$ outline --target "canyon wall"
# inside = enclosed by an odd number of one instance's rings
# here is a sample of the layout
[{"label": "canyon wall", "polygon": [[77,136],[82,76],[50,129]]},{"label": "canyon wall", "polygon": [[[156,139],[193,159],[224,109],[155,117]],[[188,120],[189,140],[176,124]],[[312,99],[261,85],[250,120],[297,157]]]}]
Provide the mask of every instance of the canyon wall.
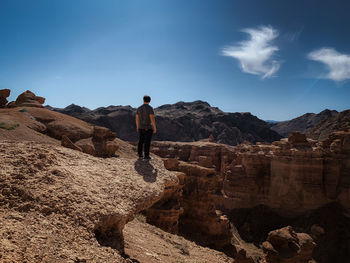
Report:
[{"label": "canyon wall", "polygon": [[[350,132],[334,132],[326,139],[319,142],[308,139],[302,133],[293,133],[289,138],[274,142],[272,144],[258,143],[254,145],[247,143],[236,147],[208,142],[183,143],[179,142],[153,142],[152,152],[163,158],[166,169],[181,172],[182,190],[174,194],[179,213],[165,224],[161,225],[153,220],[163,222],[162,215],[158,213],[155,206],[151,213],[152,217],[146,217],[149,222],[169,231],[171,225],[176,225],[178,233],[198,242],[203,245],[214,247],[223,250],[231,245],[235,239],[232,233],[235,227],[233,218],[246,209],[254,209],[261,206],[272,210],[273,216],[262,218],[258,218],[265,213],[251,211],[255,214],[253,221],[278,221],[279,216],[284,223],[275,224],[281,227],[291,218],[300,218],[317,209],[332,203],[336,203],[348,211],[350,207]],[[255,227],[246,217],[244,225],[238,230],[251,231],[243,228]],[[262,235],[262,241],[266,240],[268,232],[274,229],[270,226]],[[342,255],[349,256],[346,243]],[[350,242],[348,238],[340,235],[336,237]],[[311,233],[310,226],[301,229]],[[328,241],[335,246],[331,249],[336,249],[336,242]],[[171,197],[167,209],[171,210]],[[257,240],[254,232],[251,241]],[[316,252],[325,249],[316,247]],[[305,226],[312,222],[303,221]],[[345,219],[346,224],[350,226],[349,221]],[[255,225],[258,230],[262,225]],[[330,262],[326,259],[319,262]],[[326,227],[333,223],[327,223]]]},{"label": "canyon wall", "polygon": [[[242,144],[236,147],[206,142],[185,143],[165,142],[154,142],[152,151],[165,159],[165,164],[169,169],[185,173],[185,179],[194,176],[200,177],[193,186],[205,191],[215,203],[216,207],[224,210],[253,207],[259,205],[265,205],[278,210],[282,213],[296,215],[319,207],[331,202],[337,202],[346,208],[350,210],[350,132],[337,132],[320,142],[307,140],[303,134],[297,133],[292,134],[288,140],[284,139],[269,144],[259,143],[255,145],[249,144]],[[190,196],[194,194],[196,189],[189,189]],[[189,187],[185,183],[184,192]],[[172,161],[168,159],[175,159],[178,161]]]}]

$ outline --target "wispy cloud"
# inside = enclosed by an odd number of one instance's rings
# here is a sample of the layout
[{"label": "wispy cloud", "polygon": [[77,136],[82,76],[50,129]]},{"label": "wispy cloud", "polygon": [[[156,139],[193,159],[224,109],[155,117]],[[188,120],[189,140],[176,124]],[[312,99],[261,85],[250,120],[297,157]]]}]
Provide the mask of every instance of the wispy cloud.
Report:
[{"label": "wispy cloud", "polygon": [[338,52],[332,48],[320,48],[322,49],[315,50],[309,53],[308,56],[309,59],[320,62],[325,64],[329,70],[329,72],[326,76],[326,78],[336,81],[342,81],[350,79],[350,55],[346,54],[342,54]]},{"label": "wispy cloud", "polygon": [[270,45],[271,43],[278,35],[278,31],[270,26],[262,26],[257,29],[253,29],[249,28],[241,31],[250,35],[250,39],[245,41],[240,42],[238,46],[227,46],[222,49],[222,55],[232,57],[239,60],[242,71],[248,73],[252,74],[259,75],[264,79],[272,76],[279,70],[280,66],[280,62],[273,59],[274,53],[279,50],[277,46]]},{"label": "wispy cloud", "polygon": [[287,32],[280,36],[283,38],[283,39],[289,42],[293,42],[299,39],[300,36],[304,29],[304,27],[301,27],[299,30]]}]

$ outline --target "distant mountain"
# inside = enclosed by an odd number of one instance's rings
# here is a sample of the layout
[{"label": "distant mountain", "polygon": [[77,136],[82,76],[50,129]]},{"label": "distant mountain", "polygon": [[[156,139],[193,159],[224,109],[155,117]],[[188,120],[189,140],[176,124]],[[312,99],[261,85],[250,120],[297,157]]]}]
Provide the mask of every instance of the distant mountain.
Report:
[{"label": "distant mountain", "polygon": [[[257,142],[271,142],[282,138],[277,132],[271,130],[266,122],[249,113],[227,113],[222,111],[216,107],[212,107],[206,102],[200,101],[188,102],[179,102],[175,104],[168,104],[155,108],[155,113],[158,133],[154,136],[154,140],[183,141],[196,141],[209,138],[212,133],[216,142],[232,145],[237,145],[244,141]],[[129,106],[116,106],[102,107],[92,110],[72,104],[63,109],[48,107],[49,109],[73,116],[96,125],[103,126],[109,128],[113,131],[117,132],[119,138],[129,141],[136,141],[138,138],[136,131],[135,117],[136,109]]]},{"label": "distant mountain", "polygon": [[308,137],[318,140],[322,140],[328,137],[331,133],[335,131],[348,130],[350,129],[350,110],[345,110],[332,117],[328,118],[314,127],[308,131]]},{"label": "distant mountain", "polygon": [[327,109],[317,114],[313,113],[307,113],[301,116],[288,121],[283,121],[278,123],[271,126],[271,129],[275,131],[284,137],[288,137],[292,131],[299,131],[303,133],[306,133],[311,129],[328,118],[336,116],[339,113],[335,110],[329,110]]},{"label": "distant mountain", "polygon": [[280,122],[282,121],[269,120],[265,120],[265,122],[275,124]]}]

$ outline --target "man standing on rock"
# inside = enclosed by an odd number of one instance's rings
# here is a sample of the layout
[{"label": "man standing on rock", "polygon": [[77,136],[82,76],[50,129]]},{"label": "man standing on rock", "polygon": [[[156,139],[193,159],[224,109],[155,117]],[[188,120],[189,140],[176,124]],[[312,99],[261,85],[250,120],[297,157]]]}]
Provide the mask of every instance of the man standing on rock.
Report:
[{"label": "man standing on rock", "polygon": [[[143,158],[147,160],[151,159],[149,155],[150,145],[152,134],[157,132],[156,125],[155,121],[153,108],[149,104],[151,100],[150,96],[146,95],[143,98],[143,104],[137,109],[136,116],[136,128],[139,134],[138,150],[138,154],[139,158]],[[143,153],[143,148],[144,150],[144,156]]]}]

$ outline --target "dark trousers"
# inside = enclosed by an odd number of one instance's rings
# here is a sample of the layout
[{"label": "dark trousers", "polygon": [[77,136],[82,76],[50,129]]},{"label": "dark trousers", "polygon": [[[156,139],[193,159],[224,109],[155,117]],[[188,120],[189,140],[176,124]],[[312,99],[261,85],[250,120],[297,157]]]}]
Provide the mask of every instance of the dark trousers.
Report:
[{"label": "dark trousers", "polygon": [[149,156],[150,144],[153,133],[153,130],[151,129],[146,129],[148,130],[143,129],[139,129],[139,136],[138,151],[138,155],[141,156],[142,156],[142,151],[144,147],[144,155],[145,157]]}]

